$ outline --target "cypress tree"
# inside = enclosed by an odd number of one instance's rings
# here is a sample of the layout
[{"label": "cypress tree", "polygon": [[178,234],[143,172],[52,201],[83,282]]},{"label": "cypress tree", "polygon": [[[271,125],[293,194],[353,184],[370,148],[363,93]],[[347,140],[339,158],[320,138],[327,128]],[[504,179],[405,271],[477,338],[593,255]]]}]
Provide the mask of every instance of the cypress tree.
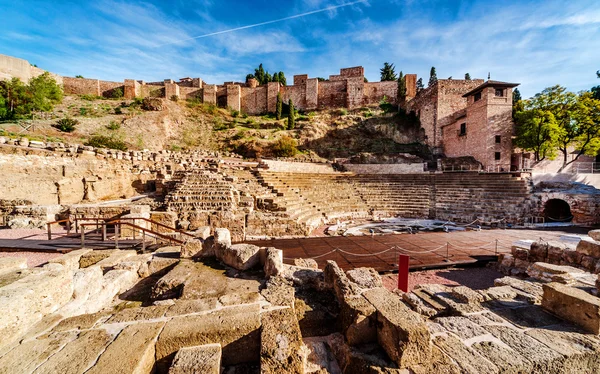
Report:
[{"label": "cypress tree", "polygon": [[406,91],[407,91],[405,78],[402,71],[400,71],[398,75],[398,103],[401,103],[405,100],[406,96]]},{"label": "cypress tree", "polygon": [[466,73],[465,76],[465,80],[471,80],[471,77],[469,73]]},{"label": "cypress tree", "polygon": [[432,66],[430,72],[430,76],[428,84],[429,87],[433,85],[438,81],[435,67]]},{"label": "cypress tree", "polygon": [[288,130],[290,130],[294,129],[295,125],[295,111],[293,103],[291,99],[289,99],[289,104],[288,123]]},{"label": "cypress tree", "polygon": [[417,91],[421,91],[424,87],[422,78],[419,78],[417,81]]},{"label": "cypress tree", "polygon": [[282,100],[281,93],[279,93],[277,94],[276,111],[276,119],[279,120],[281,119],[282,113]]},{"label": "cypress tree", "polygon": [[286,78],[283,71],[280,71],[278,74],[278,80],[281,84],[285,86],[287,85]]}]

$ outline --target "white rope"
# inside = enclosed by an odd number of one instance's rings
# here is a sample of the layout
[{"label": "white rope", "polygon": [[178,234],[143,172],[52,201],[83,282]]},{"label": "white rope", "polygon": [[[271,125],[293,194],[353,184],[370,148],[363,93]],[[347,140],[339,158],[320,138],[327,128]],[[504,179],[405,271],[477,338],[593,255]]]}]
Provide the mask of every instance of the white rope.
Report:
[{"label": "white rope", "polygon": [[399,246],[396,246],[394,247],[398,249],[404,251],[408,253],[417,254],[422,254],[431,253],[443,248],[446,247],[446,244],[445,244],[441,246],[430,250],[422,251],[414,251],[403,248]]},{"label": "white rope", "polygon": [[346,254],[359,257],[376,256],[390,251],[394,249],[394,247],[392,247],[388,249],[380,252],[375,253],[361,254],[357,254],[345,251],[341,249],[337,248],[336,249],[341,252]]}]

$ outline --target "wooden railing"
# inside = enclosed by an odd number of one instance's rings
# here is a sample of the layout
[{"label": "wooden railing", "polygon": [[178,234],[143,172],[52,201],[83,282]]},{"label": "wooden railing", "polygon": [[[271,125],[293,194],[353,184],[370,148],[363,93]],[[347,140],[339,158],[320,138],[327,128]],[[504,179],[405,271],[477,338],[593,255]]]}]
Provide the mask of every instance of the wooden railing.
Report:
[{"label": "wooden railing", "polygon": [[[102,241],[107,241],[107,225],[114,225],[115,229],[114,237],[115,241],[115,249],[119,249],[120,234],[122,231],[122,226],[128,226],[133,228],[134,238],[135,241],[135,233],[138,229],[142,234],[141,242],[143,251],[145,249],[146,243],[146,234],[153,238],[159,238],[167,240],[171,244],[175,243],[183,245],[184,241],[174,238],[171,236],[156,232],[156,231],[149,229],[127,222],[123,222],[120,220],[114,220],[109,222],[95,223],[84,223],[80,224],[81,228],[81,245],[83,249],[85,246],[85,227],[90,226],[95,226],[97,230],[100,225],[102,228]],[[193,235],[189,234],[188,235],[193,237]]]},{"label": "wooden railing", "polygon": [[52,235],[51,226],[54,224],[66,223],[67,235],[70,234],[71,226],[71,224],[70,219],[62,219],[64,220],[60,220],[49,222],[47,224],[47,230],[48,240],[50,240],[52,239]]}]

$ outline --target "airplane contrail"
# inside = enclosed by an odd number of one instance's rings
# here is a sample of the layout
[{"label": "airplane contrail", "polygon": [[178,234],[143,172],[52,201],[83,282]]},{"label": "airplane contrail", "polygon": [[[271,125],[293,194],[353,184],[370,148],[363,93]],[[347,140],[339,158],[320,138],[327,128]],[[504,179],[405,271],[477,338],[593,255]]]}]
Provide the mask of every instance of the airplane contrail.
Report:
[{"label": "airplane contrail", "polygon": [[190,40],[198,39],[242,30],[275,23],[297,18],[303,17],[314,14],[332,10],[353,5],[360,3],[365,3],[369,0],[360,0],[337,5],[328,7],[291,16],[279,19],[239,27],[206,34],[179,40],[167,43],[157,46],[158,47],[174,44]]}]

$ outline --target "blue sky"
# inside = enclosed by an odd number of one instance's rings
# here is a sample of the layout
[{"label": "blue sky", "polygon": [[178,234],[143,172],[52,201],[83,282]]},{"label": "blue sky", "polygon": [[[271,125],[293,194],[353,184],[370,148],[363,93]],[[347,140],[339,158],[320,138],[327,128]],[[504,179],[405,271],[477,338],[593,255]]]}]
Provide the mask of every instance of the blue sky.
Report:
[{"label": "blue sky", "polygon": [[100,79],[121,81],[126,78],[154,81],[167,78],[198,77],[209,83],[241,80],[261,62],[270,72],[283,70],[290,83],[294,74],[308,74],[313,77],[337,74],[340,68],[362,65],[370,82],[379,80],[379,70],[385,61],[390,62],[405,73],[416,73],[427,82],[431,65],[436,67],[439,78],[462,78],[467,71],[475,78],[486,78],[489,71],[493,79],[521,83],[521,91],[526,98],[551,85],[560,84],[575,92],[600,84],[594,73],[600,68],[600,1],[490,1],[369,0],[287,20],[201,38],[194,37],[288,17],[347,3],[353,0],[232,1],[228,0],[186,1],[179,0],[146,2],[105,0],[87,1],[40,1],[0,0],[0,53],[26,59],[42,68],[67,76],[81,75]]}]

